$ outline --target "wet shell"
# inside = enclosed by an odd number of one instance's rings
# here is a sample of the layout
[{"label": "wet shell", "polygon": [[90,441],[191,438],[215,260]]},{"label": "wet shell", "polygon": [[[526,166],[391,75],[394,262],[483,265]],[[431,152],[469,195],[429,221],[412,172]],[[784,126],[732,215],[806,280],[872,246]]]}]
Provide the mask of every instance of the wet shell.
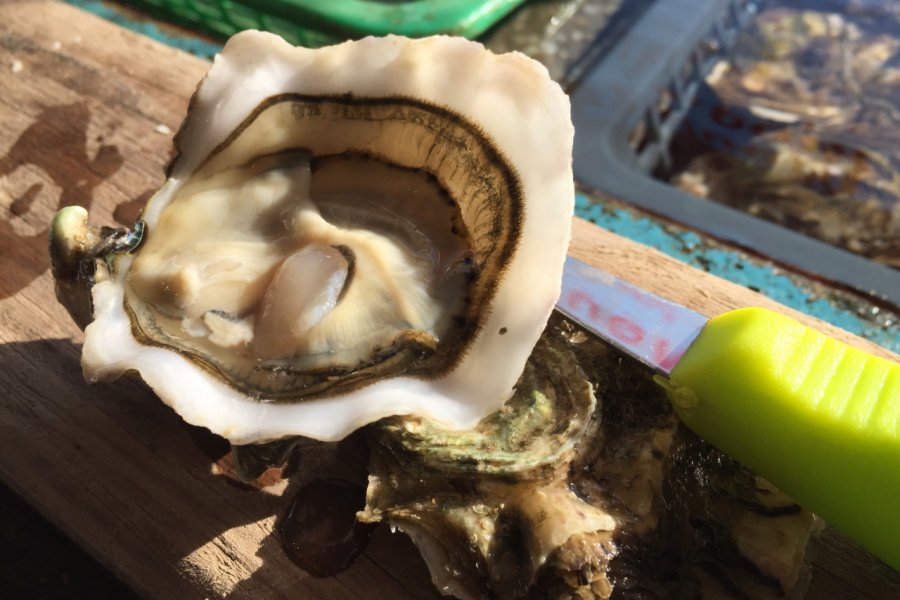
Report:
[{"label": "wet shell", "polygon": [[176,141],[178,155],[168,170],[169,179],[143,210],[141,246],[106,244],[104,252],[86,243],[86,214],[76,208],[59,215],[50,236],[57,266],[98,259],[96,276],[79,279],[56,267],[59,295],[72,306],[70,279],[91,285],[93,320],[87,327],[82,363],[88,380],[110,379],[134,370],[188,422],[206,427],[238,444],[302,435],[325,440],[339,439],[364,424],[392,415],[415,414],[454,429],[469,428],[507,401],[558,295],[574,200],[571,166],[572,129],[567,98],[539,64],[519,54],[494,55],[476,43],[445,36],[412,41],[401,37],[371,38],[316,50],[293,47],[274,35],[250,31],[232,37],[197,90]]}]

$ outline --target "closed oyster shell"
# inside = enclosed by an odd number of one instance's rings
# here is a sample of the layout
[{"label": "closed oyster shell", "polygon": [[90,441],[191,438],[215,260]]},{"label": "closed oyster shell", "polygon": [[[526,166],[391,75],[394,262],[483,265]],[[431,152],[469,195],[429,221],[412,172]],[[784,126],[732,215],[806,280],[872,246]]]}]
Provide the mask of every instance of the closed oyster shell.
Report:
[{"label": "closed oyster shell", "polygon": [[[400,417],[371,427],[372,455],[366,509],[359,515],[363,521],[385,521],[410,536],[421,551],[437,589],[459,598],[744,598],[766,600],[802,597],[810,578],[805,549],[823,523],[772,486],[681,426],[665,393],[635,361],[629,361],[561,316],[554,316],[534,350],[518,390],[501,412],[490,416],[469,433],[421,431],[419,422]],[[553,440],[557,453],[538,450],[543,440]]]}]

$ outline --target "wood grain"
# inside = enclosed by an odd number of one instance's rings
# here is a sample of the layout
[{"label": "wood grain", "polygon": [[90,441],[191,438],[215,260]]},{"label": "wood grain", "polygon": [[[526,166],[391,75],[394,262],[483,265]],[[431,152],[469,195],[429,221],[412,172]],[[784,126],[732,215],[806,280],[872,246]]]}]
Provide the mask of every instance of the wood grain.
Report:
[{"label": "wood grain", "polygon": [[[344,574],[324,580],[310,578],[286,559],[272,530],[277,517],[285,510],[293,482],[260,491],[241,490],[214,473],[193,432],[139,383],[126,380],[94,386],[83,384],[79,362],[81,334],[55,300],[46,260],[46,226],[57,207],[75,203],[89,207],[96,223],[129,223],[143,199],[163,182],[163,168],[171,153],[171,133],[177,129],[193,90],[209,64],[126,31],[61,3],[22,0],[0,4],[0,307],[0,478],[146,598],[436,598],[420,558],[407,539],[381,528],[365,554]],[[577,221],[572,251],[577,256],[707,314],[747,304],[775,305],[755,293],[699,272],[662,255]],[[872,598],[900,597],[900,577],[857,547],[834,536],[836,543],[821,550],[813,588],[817,598],[842,598],[859,589]],[[813,325],[884,356],[890,354],[850,335],[815,322]]]},{"label": "wood grain", "polygon": [[699,270],[658,251],[601,229],[586,221],[575,218],[570,254],[650,291],[690,308],[710,318],[738,307],[758,306],[776,310],[835,338],[887,359],[897,361],[900,357],[879,345],[854,335],[840,328],[780,304],[755,291]]}]

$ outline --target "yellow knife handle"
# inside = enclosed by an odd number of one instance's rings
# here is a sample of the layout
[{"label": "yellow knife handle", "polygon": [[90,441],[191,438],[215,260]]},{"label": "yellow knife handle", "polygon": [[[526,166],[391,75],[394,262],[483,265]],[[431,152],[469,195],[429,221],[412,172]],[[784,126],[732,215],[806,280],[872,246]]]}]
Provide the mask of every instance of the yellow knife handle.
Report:
[{"label": "yellow knife handle", "polygon": [[690,429],[764,477],[831,524],[852,537],[891,566],[900,571],[900,364],[880,358],[828,337],[782,315],[758,307],[732,311],[710,320],[671,374],[665,386],[679,415]]}]

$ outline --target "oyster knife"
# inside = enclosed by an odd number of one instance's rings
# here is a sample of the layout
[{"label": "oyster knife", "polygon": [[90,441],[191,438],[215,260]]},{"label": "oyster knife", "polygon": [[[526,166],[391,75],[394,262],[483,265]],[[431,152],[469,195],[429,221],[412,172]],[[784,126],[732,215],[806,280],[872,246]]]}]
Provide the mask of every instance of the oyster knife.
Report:
[{"label": "oyster knife", "polygon": [[569,257],[565,263],[562,291],[557,310],[656,371],[656,381],[666,390],[678,415],[690,429],[775,484],[794,499],[858,541],[894,568],[900,571],[900,365],[839,342],[778,313],[760,308],[739,308],[710,319]]}]

